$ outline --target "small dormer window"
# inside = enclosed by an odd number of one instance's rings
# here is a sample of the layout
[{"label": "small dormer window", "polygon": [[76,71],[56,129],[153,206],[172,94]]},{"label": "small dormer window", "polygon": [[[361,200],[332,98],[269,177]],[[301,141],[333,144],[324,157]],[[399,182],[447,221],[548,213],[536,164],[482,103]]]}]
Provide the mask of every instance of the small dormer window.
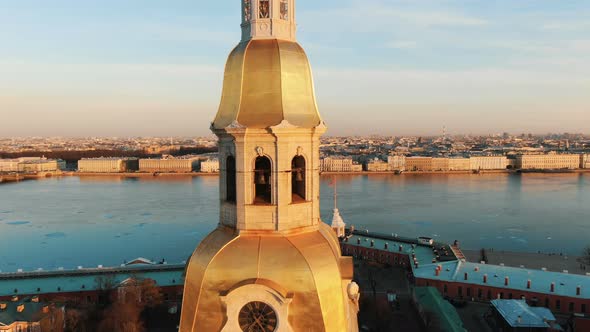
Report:
[{"label": "small dormer window", "polygon": [[251,5],[251,0],[244,0],[244,4],[243,8],[244,12],[244,22],[250,22],[251,20],[251,12],[252,14]]},{"label": "small dormer window", "polygon": [[259,0],[259,18],[264,19],[270,18],[270,5],[269,0]]},{"label": "small dormer window", "polygon": [[289,20],[289,0],[281,0],[280,7],[280,18],[284,20]]}]

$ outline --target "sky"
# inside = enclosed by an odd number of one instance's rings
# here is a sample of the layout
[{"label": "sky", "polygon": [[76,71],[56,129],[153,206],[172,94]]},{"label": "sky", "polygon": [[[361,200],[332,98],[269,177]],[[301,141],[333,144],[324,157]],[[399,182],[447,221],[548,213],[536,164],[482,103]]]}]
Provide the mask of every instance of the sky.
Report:
[{"label": "sky", "polygon": [[[313,68],[320,111],[329,128],[328,135],[437,135],[445,125],[449,134],[537,133],[558,132],[590,133],[590,0],[299,0],[297,4],[298,40],[307,52]],[[210,134],[208,129],[219,104],[224,66],[228,54],[240,39],[240,0],[165,0],[0,0],[0,137],[23,136],[197,136]]]}]

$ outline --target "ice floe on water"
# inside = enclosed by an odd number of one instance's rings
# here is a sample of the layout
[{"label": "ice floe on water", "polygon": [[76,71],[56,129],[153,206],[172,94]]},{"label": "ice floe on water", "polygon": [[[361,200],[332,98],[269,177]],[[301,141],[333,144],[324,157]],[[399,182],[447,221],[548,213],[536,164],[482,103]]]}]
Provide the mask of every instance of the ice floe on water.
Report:
[{"label": "ice floe on water", "polygon": [[9,222],[6,222],[7,225],[10,225],[15,226],[31,224],[31,222],[29,221],[13,221]]},{"label": "ice floe on water", "polygon": [[106,219],[113,219],[114,217],[114,215],[110,214],[105,214],[103,217]]},{"label": "ice floe on water", "polygon": [[150,216],[154,215],[150,212],[144,212],[139,215],[143,216]]},{"label": "ice floe on water", "polygon": [[45,234],[45,237],[48,238],[62,238],[66,236],[66,234],[62,232],[55,232],[51,233]]}]

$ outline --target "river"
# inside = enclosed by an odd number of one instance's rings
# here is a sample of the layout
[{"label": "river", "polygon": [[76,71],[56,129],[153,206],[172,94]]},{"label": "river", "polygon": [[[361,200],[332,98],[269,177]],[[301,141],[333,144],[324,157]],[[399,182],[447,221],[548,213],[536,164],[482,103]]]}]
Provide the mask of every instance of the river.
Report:
[{"label": "river", "polygon": [[[0,271],[70,268],[79,266],[116,265],[137,257],[177,263],[187,259],[202,238],[216,226],[218,218],[218,177],[158,177],[154,178],[94,177],[62,177],[0,185]],[[337,175],[338,205],[346,223],[360,229],[410,236],[430,236],[443,241],[459,240],[464,248],[478,249],[482,247],[523,252],[550,252],[577,255],[590,241],[590,174],[536,174],[514,175],[509,174],[457,175]],[[323,220],[330,223],[333,205],[333,189],[331,177],[322,177],[321,199]]]}]

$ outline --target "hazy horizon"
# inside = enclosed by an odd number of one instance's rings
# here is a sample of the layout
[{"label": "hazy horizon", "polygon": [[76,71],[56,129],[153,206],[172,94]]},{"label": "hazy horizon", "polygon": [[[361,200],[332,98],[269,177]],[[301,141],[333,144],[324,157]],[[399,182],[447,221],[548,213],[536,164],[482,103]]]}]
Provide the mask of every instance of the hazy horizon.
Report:
[{"label": "hazy horizon", "polygon": [[[330,136],[374,135],[395,136],[439,136],[446,125],[448,135],[464,134],[483,135],[503,133],[590,133],[590,21],[590,3],[582,0],[559,2],[547,0],[500,1],[468,0],[388,0],[299,1],[297,17],[299,28],[298,39],[307,52],[312,64],[320,113],[328,124]],[[0,13],[0,35],[3,41],[0,54],[0,117],[3,121],[1,136],[129,137],[210,136],[209,125],[217,112],[226,57],[240,38],[240,1],[207,2],[190,0],[150,1],[131,0],[88,3],[70,0],[24,0],[17,3],[3,4]]]}]

